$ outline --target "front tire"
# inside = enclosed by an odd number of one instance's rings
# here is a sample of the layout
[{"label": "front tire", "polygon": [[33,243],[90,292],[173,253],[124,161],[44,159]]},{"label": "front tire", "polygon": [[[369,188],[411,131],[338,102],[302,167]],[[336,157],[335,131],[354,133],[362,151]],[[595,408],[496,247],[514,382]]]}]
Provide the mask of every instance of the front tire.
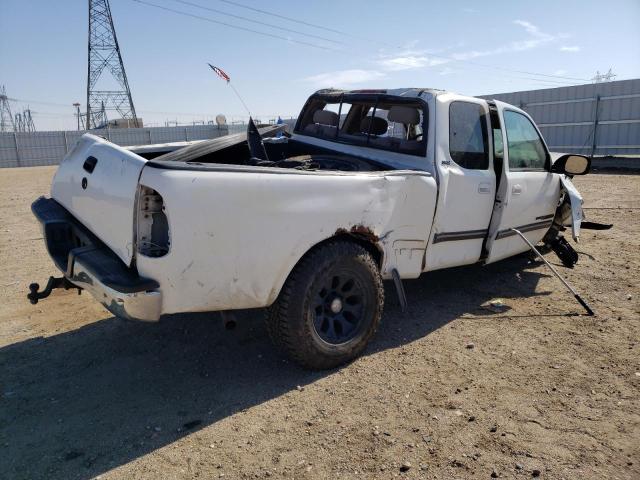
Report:
[{"label": "front tire", "polygon": [[370,253],[363,247],[353,242],[338,240],[325,244],[307,254],[296,266],[287,279],[277,300],[269,309],[267,315],[267,326],[273,342],[296,362],[306,368],[317,369],[333,368],[354,358],[365,348],[380,323],[384,300],[384,292],[380,272]]}]

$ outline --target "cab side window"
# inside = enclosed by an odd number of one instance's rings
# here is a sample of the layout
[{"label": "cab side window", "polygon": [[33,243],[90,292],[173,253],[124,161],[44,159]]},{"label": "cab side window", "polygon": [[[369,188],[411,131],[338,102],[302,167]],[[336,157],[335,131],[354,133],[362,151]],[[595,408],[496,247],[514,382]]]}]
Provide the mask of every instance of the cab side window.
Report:
[{"label": "cab side window", "polygon": [[487,123],[485,113],[480,104],[458,101],[450,103],[449,112],[449,149],[452,160],[460,166],[466,169],[473,169],[484,170],[488,169],[489,161]]},{"label": "cab side window", "polygon": [[547,163],[547,153],[541,138],[537,131],[529,119],[520,113],[508,110],[504,110],[504,119],[506,131],[509,165],[509,170],[544,170]]}]

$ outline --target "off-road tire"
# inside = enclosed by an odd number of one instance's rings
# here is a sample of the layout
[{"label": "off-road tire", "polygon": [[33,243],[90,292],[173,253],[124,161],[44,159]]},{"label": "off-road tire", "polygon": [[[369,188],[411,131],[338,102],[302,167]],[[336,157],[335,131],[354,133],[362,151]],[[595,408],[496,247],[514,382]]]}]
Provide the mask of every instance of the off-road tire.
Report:
[{"label": "off-road tire", "polygon": [[[278,298],[267,312],[267,329],[272,340],[277,347],[297,363],[306,368],[315,369],[326,369],[335,367],[351,360],[361,353],[377,330],[383,310],[384,294],[382,279],[377,264],[366,249],[354,242],[336,240],[321,246],[305,255],[291,272],[282,289]],[[341,343],[332,343],[325,340],[315,325],[318,320],[314,308],[323,289],[322,285],[330,279],[335,279],[335,275],[352,276],[357,290],[362,300],[362,309],[354,328],[353,337]]]}]

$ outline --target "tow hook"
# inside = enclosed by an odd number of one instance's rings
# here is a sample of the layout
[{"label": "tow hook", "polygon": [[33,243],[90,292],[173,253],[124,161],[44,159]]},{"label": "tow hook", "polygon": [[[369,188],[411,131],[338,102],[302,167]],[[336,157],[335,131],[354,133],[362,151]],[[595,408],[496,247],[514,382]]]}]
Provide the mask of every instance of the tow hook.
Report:
[{"label": "tow hook", "polygon": [[48,297],[54,289],[63,288],[66,290],[77,288],[79,296],[82,290],[72,283],[65,277],[58,277],[58,278],[51,276],[48,280],[47,284],[42,291],[38,291],[40,287],[38,283],[31,283],[29,286],[30,293],[26,295],[31,304],[37,304],[39,300]]}]

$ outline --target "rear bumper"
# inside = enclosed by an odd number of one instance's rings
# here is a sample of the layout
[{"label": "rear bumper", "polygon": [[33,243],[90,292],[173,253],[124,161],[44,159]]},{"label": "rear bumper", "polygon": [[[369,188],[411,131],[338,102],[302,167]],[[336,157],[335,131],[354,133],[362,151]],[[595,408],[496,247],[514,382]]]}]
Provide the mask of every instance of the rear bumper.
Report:
[{"label": "rear bumper", "polygon": [[112,313],[117,316],[133,320],[156,321],[160,319],[162,304],[162,297],[160,291],[150,290],[145,290],[134,292],[123,292],[107,286],[100,278],[91,271],[91,267],[80,260],[75,260],[73,268],[73,273],[69,279],[75,285],[89,292]]},{"label": "rear bumper", "polygon": [[57,267],[71,283],[89,292],[114,315],[134,320],[155,321],[160,318],[162,307],[162,293],[158,291],[159,285],[155,280],[140,277],[135,270],[126,265],[105,245],[70,214],[67,210],[54,200],[41,197],[32,204],[32,211],[41,224],[47,249]]}]

